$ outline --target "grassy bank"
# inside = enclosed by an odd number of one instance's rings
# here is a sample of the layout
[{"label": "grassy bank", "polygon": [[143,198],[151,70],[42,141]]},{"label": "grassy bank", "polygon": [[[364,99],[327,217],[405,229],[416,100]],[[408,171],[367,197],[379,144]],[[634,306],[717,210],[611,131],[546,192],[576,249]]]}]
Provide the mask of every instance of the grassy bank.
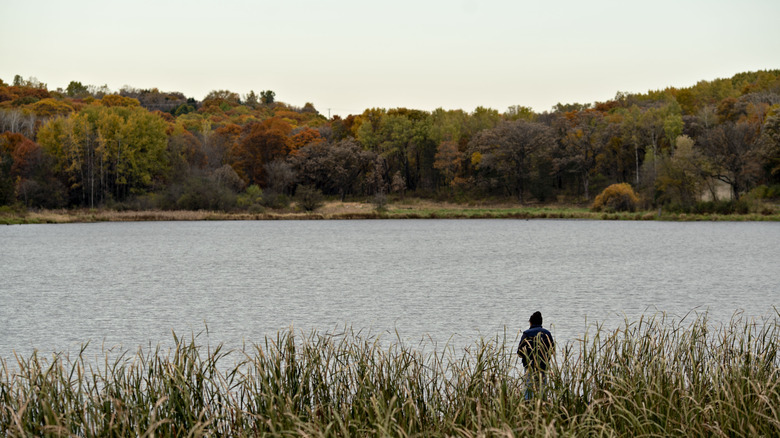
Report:
[{"label": "grassy bank", "polygon": [[43,210],[39,211],[16,210],[8,208],[0,209],[0,224],[27,224],[126,221],[183,221],[206,220],[294,220],[361,219],[462,219],[475,218],[558,219],[624,220],[707,221],[780,221],[780,208],[765,209],[763,213],[733,214],[692,214],[655,211],[622,212],[614,213],[595,212],[585,207],[548,205],[544,206],[520,206],[509,204],[485,204],[475,205],[434,202],[411,198],[390,203],[378,211],[373,204],[366,202],[328,202],[314,212],[300,212],[294,206],[280,210],[269,210],[259,213],[241,212],[149,210],[145,211],[119,211],[106,209]]},{"label": "grassy bank", "polygon": [[712,329],[704,316],[687,323],[670,321],[661,316],[629,321],[613,332],[594,326],[583,337],[560,348],[550,374],[546,397],[525,402],[512,339],[480,340],[461,353],[448,349],[426,353],[403,344],[350,333],[297,336],[288,332],[238,352],[197,345],[197,339],[175,339],[175,349],[143,351],[93,365],[80,354],[70,361],[65,354],[46,359],[37,354],[0,367],[0,434],[12,436],[412,436],[775,436],[780,428],[780,381],[778,349],[780,323],[776,317],[762,324],[735,319],[729,326]]}]

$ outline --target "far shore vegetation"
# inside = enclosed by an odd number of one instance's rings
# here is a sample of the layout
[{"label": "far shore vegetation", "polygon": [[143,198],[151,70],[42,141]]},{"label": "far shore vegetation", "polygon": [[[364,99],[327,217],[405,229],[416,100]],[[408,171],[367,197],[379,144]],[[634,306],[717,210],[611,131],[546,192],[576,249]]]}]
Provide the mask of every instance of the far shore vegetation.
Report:
[{"label": "far shore vegetation", "polygon": [[479,106],[472,111],[447,109],[372,108],[344,117],[326,117],[309,103],[299,106],[280,101],[272,89],[242,94],[228,90],[214,90],[199,100],[175,91],[124,87],[118,91],[73,80],[64,88],[52,89],[34,77],[0,81],[0,215],[2,223],[128,220],[233,219],[446,218],[479,217],[698,220],[776,220],[780,198],[780,69],[738,73],[731,77],[700,81],[694,85],[635,93],[620,92],[601,103],[560,103],[542,113],[517,104],[503,111]]},{"label": "far shore vegetation", "polygon": [[307,211],[294,201],[282,208],[275,209],[219,211],[213,210],[121,210],[106,208],[82,209],[32,209],[0,207],[0,225],[110,222],[167,221],[229,221],[252,220],[341,220],[364,219],[575,219],[598,220],[667,221],[780,221],[780,205],[764,202],[752,206],[725,201],[719,203],[703,202],[698,212],[684,212],[664,209],[627,211],[597,211],[587,206],[546,204],[519,206],[511,202],[473,203],[438,202],[414,198],[378,202],[374,199],[357,202],[344,202],[337,200],[324,200],[314,211]]},{"label": "far shore vegetation", "polygon": [[382,338],[346,329],[341,333],[295,333],[289,330],[234,351],[195,336],[174,338],[174,346],[119,352],[110,350],[92,360],[86,352],[34,353],[0,361],[0,433],[5,436],[191,436],[428,437],[603,436],[607,437],[664,436],[776,436],[780,427],[780,327],[776,311],[765,320],[747,320],[737,314],[729,324],[712,325],[704,313],[676,320],[661,314],[640,317],[609,330],[598,324],[587,328],[581,337],[562,344],[551,362],[546,386],[530,400],[524,400],[524,378],[515,351],[517,339],[506,333],[493,339],[479,339],[465,347],[412,345],[396,337]]}]

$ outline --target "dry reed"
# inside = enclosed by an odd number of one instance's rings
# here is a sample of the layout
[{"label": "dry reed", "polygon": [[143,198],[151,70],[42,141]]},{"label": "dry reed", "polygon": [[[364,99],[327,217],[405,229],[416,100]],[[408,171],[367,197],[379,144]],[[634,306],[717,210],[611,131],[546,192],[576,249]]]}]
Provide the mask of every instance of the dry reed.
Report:
[{"label": "dry reed", "polygon": [[349,330],[336,334],[279,332],[276,337],[242,350],[225,351],[222,347],[199,346],[194,335],[188,340],[174,336],[175,348],[127,353],[97,365],[85,359],[84,349],[71,360],[65,355],[18,357],[12,366],[0,362],[0,434],[10,436],[577,436],[777,436],[780,426],[780,386],[777,315],[760,324],[735,317],[731,323],[713,330],[704,314],[687,324],[658,315],[627,322],[614,331],[592,326],[581,339],[561,346],[551,368],[546,390],[530,402],[523,399],[523,379],[519,375],[512,339],[479,340],[459,354],[451,347],[424,353],[397,340],[390,342]]}]

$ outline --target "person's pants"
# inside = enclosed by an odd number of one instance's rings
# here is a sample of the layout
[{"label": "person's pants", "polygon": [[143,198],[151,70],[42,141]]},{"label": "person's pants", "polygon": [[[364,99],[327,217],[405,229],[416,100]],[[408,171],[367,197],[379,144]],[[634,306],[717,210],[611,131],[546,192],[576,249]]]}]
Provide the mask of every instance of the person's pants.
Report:
[{"label": "person's pants", "polygon": [[529,400],[535,397],[537,393],[544,399],[545,395],[544,396],[545,387],[547,382],[546,373],[535,371],[527,371],[525,377],[525,400]]}]

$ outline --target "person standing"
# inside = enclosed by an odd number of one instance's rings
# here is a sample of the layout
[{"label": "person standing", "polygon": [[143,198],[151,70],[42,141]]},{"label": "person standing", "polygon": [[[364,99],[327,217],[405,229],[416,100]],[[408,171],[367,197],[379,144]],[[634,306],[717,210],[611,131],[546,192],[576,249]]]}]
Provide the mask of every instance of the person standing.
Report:
[{"label": "person standing", "polygon": [[526,386],[525,399],[528,400],[534,397],[535,392],[539,390],[543,391],[546,384],[546,373],[550,357],[554,352],[554,342],[551,332],[542,326],[543,322],[543,318],[541,312],[537,311],[531,315],[529,322],[531,327],[523,332],[517,351],[518,356],[520,357],[526,372],[525,379]]}]

